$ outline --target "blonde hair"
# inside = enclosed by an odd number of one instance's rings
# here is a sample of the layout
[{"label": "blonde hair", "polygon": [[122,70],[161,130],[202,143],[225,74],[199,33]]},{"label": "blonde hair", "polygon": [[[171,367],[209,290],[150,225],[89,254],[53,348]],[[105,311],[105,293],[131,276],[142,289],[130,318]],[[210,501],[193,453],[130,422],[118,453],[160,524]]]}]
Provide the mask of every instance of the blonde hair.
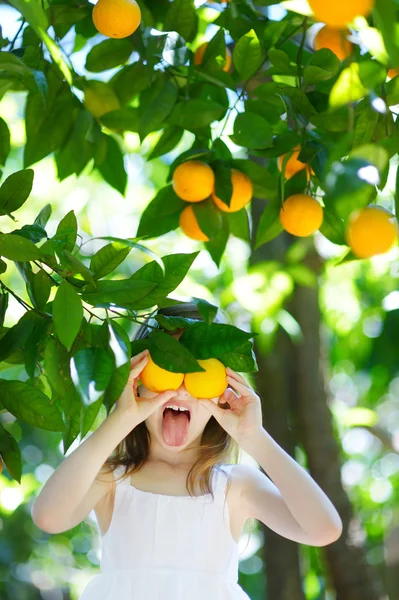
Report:
[{"label": "blonde hair", "polygon": [[[214,498],[211,482],[211,477],[214,469],[221,470],[219,465],[227,463],[237,465],[239,456],[239,446],[231,436],[223,429],[215,418],[211,416],[204,429],[199,448],[200,453],[199,457],[188,472],[186,486],[190,496],[194,496],[195,482],[198,481],[202,494],[210,494]],[[123,464],[126,468],[123,478],[142,469],[148,459],[150,447],[150,434],[144,420],[130,432],[120,443],[116,448],[114,456],[109,457],[105,464],[113,470],[118,466]],[[177,316],[204,321],[195,303],[179,303],[179,304],[159,309],[158,313],[168,316]],[[152,328],[146,325],[157,325],[156,320],[151,318],[139,327],[134,336],[135,340],[142,339],[148,336]],[[218,309],[214,322],[227,324],[227,319],[222,311]],[[231,477],[223,470],[229,480],[229,488],[231,484]],[[221,409],[229,409],[228,405],[221,405]]]}]

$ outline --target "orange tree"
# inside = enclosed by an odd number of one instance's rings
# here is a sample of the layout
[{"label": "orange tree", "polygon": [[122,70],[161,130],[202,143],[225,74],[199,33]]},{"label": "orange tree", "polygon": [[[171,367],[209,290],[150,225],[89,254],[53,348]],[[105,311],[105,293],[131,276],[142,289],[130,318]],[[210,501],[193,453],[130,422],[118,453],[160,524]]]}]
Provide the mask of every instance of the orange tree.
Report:
[{"label": "orange tree", "polygon": [[[254,251],[270,243],[286,229],[293,235],[310,238],[317,231],[342,249],[341,261],[358,260],[389,250],[398,240],[395,212],[358,212],[378,205],[399,145],[394,106],[399,102],[397,11],[394,0],[367,2],[310,2],[276,21],[268,17],[268,1],[212,3],[212,35],[208,35],[209,15],[205,6],[191,0],[119,2],[115,24],[108,15],[107,0],[100,0],[95,10],[90,2],[9,0],[22,17],[14,39],[0,38],[0,96],[17,92],[24,98],[26,141],[21,168],[4,179],[0,188],[0,272],[16,268],[25,282],[27,298],[22,299],[0,279],[0,361],[19,364],[28,381],[0,381],[0,408],[35,426],[62,433],[65,452],[79,434],[86,435],[102,403],[110,410],[127,379],[129,357],[143,346],[133,344],[115,318],[121,316],[136,323],[155,308],[178,302],[168,297],[189,270],[197,253],[154,256],[145,246],[145,240],[162,236],[178,228],[198,241],[219,267],[230,235],[249,242]],[[28,199],[34,175],[32,166],[52,154],[59,180],[93,169],[123,195],[127,184],[123,140],[126,132],[136,132],[141,142],[153,141],[144,159],[170,162],[167,180],[142,213],[135,239],[103,238],[106,243],[87,263],[81,253],[74,210],[65,214],[52,238],[45,230],[52,208],[46,204],[33,222],[13,229],[14,214]],[[236,327],[221,346],[215,343],[214,307],[199,301],[208,327],[209,356],[202,356],[197,346],[176,342],[169,362],[163,362],[165,338],[157,331],[150,340],[154,363],[173,372],[202,372],[197,359],[218,358],[240,371],[257,370],[249,337]],[[12,478],[21,479],[21,459],[16,441],[0,426],[0,453]],[[125,280],[113,280],[113,274],[132,249],[150,253],[153,260]],[[4,327],[9,295],[13,295],[27,311],[14,327]],[[11,138],[6,121],[0,118],[0,163],[6,170]],[[317,42],[317,51],[307,35],[316,22],[340,32]],[[258,203],[258,219],[251,218],[252,198]],[[84,68],[75,56],[86,51]],[[173,330],[174,324],[162,323],[163,328]],[[201,60],[194,58],[202,45]]]}]

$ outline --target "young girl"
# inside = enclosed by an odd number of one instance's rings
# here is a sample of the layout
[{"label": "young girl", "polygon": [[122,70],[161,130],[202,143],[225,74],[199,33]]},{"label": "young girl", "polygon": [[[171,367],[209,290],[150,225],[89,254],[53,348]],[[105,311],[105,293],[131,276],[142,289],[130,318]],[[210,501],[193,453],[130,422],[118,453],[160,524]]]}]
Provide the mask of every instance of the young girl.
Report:
[{"label": "young girl", "polygon": [[[48,480],[36,500],[31,514],[36,526],[50,533],[59,533],[76,526],[94,509],[102,536],[100,572],[87,585],[79,600],[244,600],[249,598],[238,583],[238,541],[246,520],[252,516],[288,539],[309,545],[322,546],[334,542],[341,534],[342,524],[336,509],[308,473],[275,442],[263,427],[260,398],[245,380],[230,368],[226,368],[228,387],[222,396],[210,399],[198,399],[189,395],[183,383],[176,391],[170,390],[157,394],[138,384],[138,379],[148,360],[148,350],[131,358],[131,373],[127,384],[114,409],[96,431],[66,458]],[[162,314],[203,320],[195,305],[187,303],[159,310]],[[254,457],[271,479],[254,467],[237,463],[239,445]],[[164,413],[167,406],[187,408],[190,414],[175,417],[171,435]],[[142,326],[135,336],[138,340],[149,334],[151,327]],[[219,313],[214,322],[226,322]],[[171,334],[178,339],[182,331]]]}]

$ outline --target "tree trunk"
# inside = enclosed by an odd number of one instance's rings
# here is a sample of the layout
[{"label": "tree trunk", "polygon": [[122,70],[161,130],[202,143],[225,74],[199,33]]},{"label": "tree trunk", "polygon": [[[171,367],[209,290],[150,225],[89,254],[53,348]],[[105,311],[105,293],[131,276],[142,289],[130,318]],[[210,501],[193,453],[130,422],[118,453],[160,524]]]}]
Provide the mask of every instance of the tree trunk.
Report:
[{"label": "tree trunk", "polygon": [[[319,293],[318,287],[304,287],[297,285],[292,300],[290,310],[300,325],[304,336],[303,342],[295,347],[295,404],[299,438],[308,458],[309,472],[330,499],[338,511],[343,522],[343,532],[340,538],[334,543],[322,548],[327,560],[331,575],[331,580],[337,592],[337,600],[377,600],[384,597],[382,586],[377,573],[367,562],[365,555],[365,534],[362,530],[359,519],[354,515],[351,504],[341,482],[341,464],[338,444],[334,434],[332,417],[328,404],[328,399],[325,385],[327,358],[321,355]],[[320,258],[314,249],[303,261],[315,272],[320,273],[322,266]]]},{"label": "tree trunk", "polygon": [[[342,535],[335,543],[320,548],[328,569],[326,587],[336,590],[336,600],[386,600],[378,574],[368,565],[365,554],[364,540],[358,519],[354,516],[351,504],[341,482],[341,467],[338,443],[334,433],[332,416],[328,406],[324,369],[328,362],[320,354],[320,327],[319,286],[312,288],[297,286],[287,307],[301,326],[304,339],[300,345],[294,345],[283,330],[279,328],[273,350],[267,356],[262,356],[255,337],[255,351],[259,367],[256,385],[262,400],[263,422],[265,428],[286,452],[294,457],[294,448],[300,442],[307,456],[309,473],[331,500],[341,516],[344,526]],[[264,553],[268,600],[301,600],[305,597],[302,590],[299,546],[264,527],[265,544]],[[284,261],[285,253],[290,244],[291,237],[284,232],[275,239],[253,252],[250,260],[251,264],[272,259]],[[322,266],[317,254],[313,249],[305,261],[318,275]],[[254,231],[258,224],[263,203],[255,199],[251,202]],[[258,162],[263,163],[259,158],[250,157]]]}]

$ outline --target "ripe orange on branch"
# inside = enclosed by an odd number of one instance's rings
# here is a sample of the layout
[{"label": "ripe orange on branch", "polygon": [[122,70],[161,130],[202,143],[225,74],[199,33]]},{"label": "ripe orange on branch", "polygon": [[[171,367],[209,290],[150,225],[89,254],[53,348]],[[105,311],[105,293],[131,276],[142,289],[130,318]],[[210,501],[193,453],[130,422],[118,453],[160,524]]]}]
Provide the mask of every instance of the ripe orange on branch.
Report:
[{"label": "ripe orange on branch", "polygon": [[173,188],[177,196],[188,202],[199,202],[210,196],[214,188],[215,177],[212,168],[207,164],[198,160],[189,160],[178,165],[173,174],[172,179]]},{"label": "ripe orange on branch", "polygon": [[319,202],[312,197],[306,194],[295,194],[290,196],[284,201],[279,214],[280,221],[284,229],[293,235],[301,237],[309,236],[319,229],[323,221],[324,212]]},{"label": "ripe orange on branch", "polygon": [[316,19],[325,23],[329,26],[335,28],[343,28],[357,16],[367,17],[374,5],[374,0],[309,0],[309,4],[313,12]]},{"label": "ripe orange on branch", "polygon": [[[201,64],[204,56],[204,54],[208,45],[208,42],[206,42],[199,46],[199,48],[195,51],[194,58],[194,64],[198,65]],[[228,48],[226,46],[225,59],[225,64],[223,68],[223,71],[228,72],[231,66],[232,62],[231,54]]]},{"label": "ripe orange on branch", "polygon": [[[304,169],[306,169],[307,178],[310,179],[311,174],[315,174],[313,170],[309,165],[298,160],[299,155],[301,150],[300,146],[296,146],[293,150],[291,155],[286,163],[285,168],[284,174],[286,179],[289,179],[298,172]],[[278,157],[277,164],[280,171],[282,170],[283,160],[287,153],[286,153]]]},{"label": "ripe orange on branch", "polygon": [[387,252],[397,242],[398,236],[398,226],[394,215],[382,207],[378,206],[368,206],[368,207],[355,211],[350,215],[346,232],[346,240],[352,251],[359,258],[366,258]]},{"label": "ripe orange on branch", "polygon": [[237,212],[249,203],[252,198],[253,192],[253,187],[250,178],[244,173],[236,169],[231,169],[232,188],[233,188],[231,200],[229,206],[216,196],[215,192],[212,193],[212,198],[215,204],[224,212]]},{"label": "ripe orange on branch", "polygon": [[141,21],[141,12],[136,0],[98,0],[97,4],[93,7],[92,17],[94,25],[99,32],[108,37],[115,38],[124,38],[134,33],[139,26]]},{"label": "ripe orange on branch", "polygon": [[330,49],[341,61],[350,55],[353,45],[345,36],[350,32],[347,30],[342,30],[329,27],[325,24],[318,32],[315,37],[314,44],[315,51],[325,48]]},{"label": "ripe orange on branch", "polygon": [[184,208],[180,215],[179,224],[183,232],[189,237],[195,240],[200,241],[209,241],[209,239],[205,233],[201,230],[195,215],[192,205],[189,205],[185,208]]}]

